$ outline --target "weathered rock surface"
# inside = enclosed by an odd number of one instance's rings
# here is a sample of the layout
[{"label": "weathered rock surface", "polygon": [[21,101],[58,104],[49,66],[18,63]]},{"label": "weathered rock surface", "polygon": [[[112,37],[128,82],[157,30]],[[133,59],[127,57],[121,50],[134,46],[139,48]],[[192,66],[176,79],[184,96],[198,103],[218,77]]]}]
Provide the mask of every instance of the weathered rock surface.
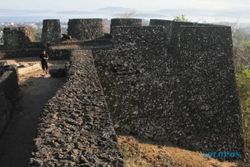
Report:
[{"label": "weathered rock surface", "polygon": [[46,105],[40,119],[38,135],[35,140],[36,148],[32,155],[30,166],[84,166],[88,167],[99,166],[111,166],[118,167],[123,166],[123,162],[122,157],[117,147],[117,141],[116,136],[107,106],[101,85],[95,67],[91,51],[72,51],[71,59],[71,63],[68,80],[65,84],[50,101]]},{"label": "weathered rock surface", "polygon": [[42,38],[42,43],[45,44],[53,42],[59,42],[61,39],[61,29],[60,20],[56,19],[49,19],[47,20],[43,20]]},{"label": "weathered rock surface", "polygon": [[69,35],[73,38],[77,39],[78,40],[91,40],[100,37],[104,34],[103,29],[103,20],[101,19],[70,19],[68,23],[68,35]]},{"label": "weathered rock surface", "polygon": [[25,26],[27,27],[8,27],[4,28],[3,33],[4,45],[4,49],[18,49],[25,48],[30,47],[28,46],[32,44],[31,43],[35,41],[35,38],[32,27],[31,27]]},{"label": "weathered rock surface", "polygon": [[[221,26],[202,25],[198,26],[191,23],[173,23],[172,33],[166,33],[166,26],[140,27],[115,27],[112,31],[114,45],[114,49],[100,50],[95,50],[95,61],[102,84],[113,119],[116,125],[117,130],[128,134],[134,134],[144,138],[150,138],[157,141],[167,141],[179,146],[193,150],[206,152],[209,151],[239,151],[243,156],[243,134],[241,124],[241,119],[238,95],[237,96],[232,57],[232,46],[231,31],[229,27]],[[168,53],[169,47],[174,48],[174,52]],[[186,24],[186,28],[182,27]]]},{"label": "weathered rock surface", "polygon": [[0,135],[2,134],[8,124],[10,120],[13,115],[14,107],[17,95],[18,85],[18,78],[17,73],[15,68],[11,66],[1,66],[0,64]]},{"label": "weathered rock surface", "polygon": [[224,26],[180,26],[179,37],[179,52],[176,56],[176,60],[178,63],[178,77],[180,82],[177,83],[178,91],[176,97],[176,114],[183,119],[179,124],[180,130],[178,130],[184,134],[179,138],[179,144],[204,151],[226,151],[242,152],[244,147],[243,140],[242,124],[241,116],[238,93],[237,93],[234,69],[232,55],[232,45],[231,28]]},{"label": "weathered rock surface", "polygon": [[123,27],[130,26],[137,27],[141,27],[142,25],[142,19],[130,18],[113,18],[112,20],[111,18],[111,23],[110,27],[111,31],[110,29],[111,33],[112,33],[113,28],[118,26]]}]

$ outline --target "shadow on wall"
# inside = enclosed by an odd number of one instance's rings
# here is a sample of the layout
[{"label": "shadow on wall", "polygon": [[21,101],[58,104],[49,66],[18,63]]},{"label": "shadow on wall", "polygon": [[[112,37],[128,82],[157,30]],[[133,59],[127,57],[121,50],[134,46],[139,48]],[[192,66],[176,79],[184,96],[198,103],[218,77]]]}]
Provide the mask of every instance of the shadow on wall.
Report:
[{"label": "shadow on wall", "polygon": [[6,133],[2,137],[0,141],[1,154],[0,155],[0,162],[1,166],[29,166],[29,160],[31,156],[32,151],[34,148],[34,139],[36,135],[38,126],[38,119],[41,114],[41,112],[47,101],[55,95],[57,91],[64,83],[64,78],[59,79],[39,77],[32,77],[23,82],[20,88],[20,99],[18,102],[18,114],[17,111],[10,123],[10,126],[6,129]]},{"label": "shadow on wall", "polygon": [[9,123],[9,122],[13,116],[14,111],[15,107],[14,107],[16,102],[18,89],[18,79],[17,72],[15,68],[10,66],[6,66],[2,65],[3,66],[0,66],[0,109],[0,135],[2,134]]},{"label": "shadow on wall", "polygon": [[[92,52],[88,50],[71,51],[71,63],[69,71],[69,76],[66,83],[64,85],[57,93],[45,106],[40,118],[39,129],[36,140],[36,148],[32,155],[31,162],[31,166],[115,166],[119,167],[123,165],[122,157],[117,147],[117,141],[116,136],[107,106],[101,85],[93,61]],[[62,149],[63,146],[66,150]]]}]

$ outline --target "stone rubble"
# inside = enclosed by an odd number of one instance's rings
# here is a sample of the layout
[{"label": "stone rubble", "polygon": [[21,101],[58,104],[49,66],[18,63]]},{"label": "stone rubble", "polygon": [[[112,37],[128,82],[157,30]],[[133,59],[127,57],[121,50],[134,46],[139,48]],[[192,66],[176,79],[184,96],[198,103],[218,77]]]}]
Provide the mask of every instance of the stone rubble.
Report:
[{"label": "stone rubble", "polygon": [[61,166],[79,166],[90,167],[97,166],[107,167],[111,166],[116,167],[123,167],[123,159],[117,147],[117,141],[116,136],[107,106],[101,85],[95,67],[91,51],[83,50],[78,51],[72,51],[71,58],[71,64],[68,79],[66,83],[46,105],[40,119],[38,135],[35,141],[36,149],[32,155],[30,166],[44,166],[48,167]]}]

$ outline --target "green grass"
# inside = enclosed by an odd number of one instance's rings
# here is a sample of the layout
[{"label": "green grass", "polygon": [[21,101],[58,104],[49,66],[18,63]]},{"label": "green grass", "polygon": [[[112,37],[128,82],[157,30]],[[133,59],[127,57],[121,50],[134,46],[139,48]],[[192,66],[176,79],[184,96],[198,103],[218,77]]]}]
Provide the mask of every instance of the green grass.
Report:
[{"label": "green grass", "polygon": [[236,76],[238,91],[240,99],[241,108],[243,119],[243,126],[245,143],[247,147],[250,147],[250,109],[250,68],[243,68],[242,70],[236,73]]}]

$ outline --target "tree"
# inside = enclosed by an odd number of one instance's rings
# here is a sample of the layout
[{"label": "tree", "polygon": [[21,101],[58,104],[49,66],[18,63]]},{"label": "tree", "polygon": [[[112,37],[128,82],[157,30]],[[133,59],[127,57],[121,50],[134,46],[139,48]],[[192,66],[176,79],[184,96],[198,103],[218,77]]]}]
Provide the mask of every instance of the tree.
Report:
[{"label": "tree", "polygon": [[172,20],[176,21],[187,22],[188,22],[188,20],[185,15],[181,14],[183,15],[175,16],[176,17]]}]

